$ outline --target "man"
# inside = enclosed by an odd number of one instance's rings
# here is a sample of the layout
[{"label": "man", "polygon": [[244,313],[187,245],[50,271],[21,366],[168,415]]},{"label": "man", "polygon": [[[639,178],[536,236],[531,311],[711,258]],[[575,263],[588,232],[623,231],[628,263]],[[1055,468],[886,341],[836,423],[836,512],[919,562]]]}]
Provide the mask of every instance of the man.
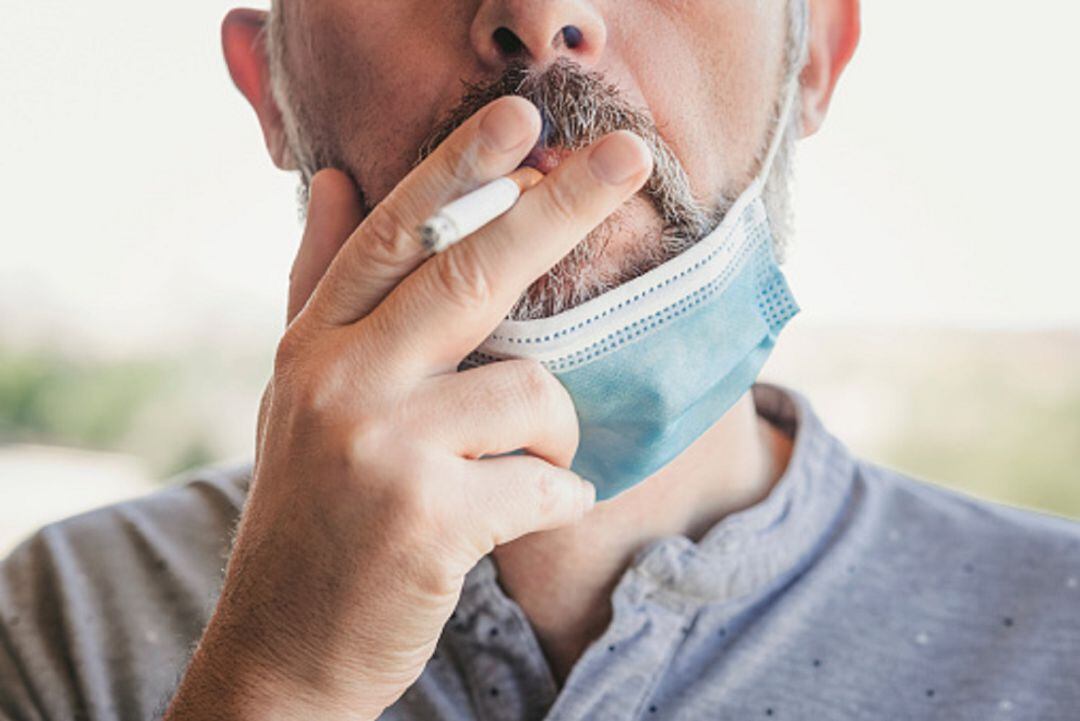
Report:
[{"label": "man", "polygon": [[[775,387],[749,387],[777,332],[795,310],[773,258],[785,242],[786,178],[793,140],[817,130],[858,37],[858,0],[475,0],[281,0],[271,12],[235,11],[224,20],[224,48],[232,78],[257,113],[271,157],[281,168],[299,170],[308,194],[306,228],[291,277],[288,324],[261,410],[254,468],[210,470],[165,493],[47,527],[6,560],[0,580],[0,714],[5,718],[332,719],[749,718],[1076,719],[1080,700],[1080,529],[1066,522],[962,498],[856,460],[824,430],[803,398]],[[523,166],[533,183],[510,211],[436,256],[424,251],[415,229],[445,203]],[[701,268],[716,275],[693,287]]]}]

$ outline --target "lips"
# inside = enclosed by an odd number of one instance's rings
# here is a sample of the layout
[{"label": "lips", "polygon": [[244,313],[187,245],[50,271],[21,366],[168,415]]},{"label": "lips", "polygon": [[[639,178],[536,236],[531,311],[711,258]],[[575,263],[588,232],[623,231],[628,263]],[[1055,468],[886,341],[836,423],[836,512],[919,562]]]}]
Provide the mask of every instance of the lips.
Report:
[{"label": "lips", "polygon": [[546,175],[552,171],[572,152],[562,147],[550,147],[544,146],[538,143],[530,152],[529,154],[519,167],[531,167]]}]

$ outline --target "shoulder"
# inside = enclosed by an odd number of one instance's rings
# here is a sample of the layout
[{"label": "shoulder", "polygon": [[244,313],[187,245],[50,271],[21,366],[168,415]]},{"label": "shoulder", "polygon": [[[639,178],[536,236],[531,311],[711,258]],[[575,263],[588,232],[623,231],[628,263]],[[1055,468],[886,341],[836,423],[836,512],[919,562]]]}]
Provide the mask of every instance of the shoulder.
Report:
[{"label": "shoulder", "polygon": [[243,504],[249,471],[246,465],[208,467],[179,476],[158,492],[126,502],[97,509],[45,526],[21,545],[3,562],[0,582],[10,586],[13,580],[40,586],[46,579],[69,588],[74,584],[102,585],[118,578],[129,578],[140,571],[169,575],[222,552]]},{"label": "shoulder", "polygon": [[[0,706],[32,704],[43,715],[61,717],[84,710],[71,704],[92,705],[98,695],[128,702],[130,711],[153,713],[154,695],[166,692],[210,614],[227,557],[231,533],[242,507],[251,470],[247,464],[200,469],[177,478],[162,491],[135,500],[91,511],[44,527],[0,563]],[[140,689],[140,679],[157,679]]]},{"label": "shoulder", "polygon": [[[849,559],[855,591],[880,608],[889,608],[899,624],[918,623],[932,636],[950,638],[954,653],[970,654],[971,668],[984,668],[991,658],[1010,666],[1016,674],[1041,677],[1040,670],[1053,665],[1066,675],[1080,673],[1080,611],[1080,524],[1058,517],[977,499],[871,464],[857,461],[848,531],[858,540],[858,550]],[[1072,697],[1067,688],[1052,689],[1067,679],[1054,677],[1039,681],[1056,698]]]},{"label": "shoulder", "polygon": [[856,458],[852,464],[850,493],[820,570],[831,590],[829,604],[836,617],[827,623],[838,645],[861,648],[868,668],[892,667],[895,685],[930,689],[974,707],[1004,708],[1023,703],[1039,718],[1072,718],[1080,670],[1080,524],[1050,515],[977,499]]},{"label": "shoulder", "polygon": [[[828,493],[842,497],[835,526],[838,542],[833,547],[851,562],[861,559],[883,573],[890,570],[906,574],[917,587],[920,578],[935,577],[943,593],[985,593],[1017,588],[1029,596],[1044,591],[1046,603],[1080,605],[1080,522],[1040,512],[1016,508],[972,497],[856,457],[826,429],[804,396],[776,386],[760,385],[753,388],[759,413],[779,428],[795,436],[795,449],[791,464],[809,479],[815,498]],[[959,583],[947,575],[956,569],[963,574]],[[1072,597],[1060,594],[1060,590],[1077,591]]]},{"label": "shoulder", "polygon": [[895,538],[898,533],[915,548],[932,548],[936,550],[950,546],[993,558],[996,564],[1018,563],[1030,560],[1046,566],[1068,567],[1080,572],[1080,523],[1047,513],[1014,507],[977,498],[859,459],[855,464],[855,493],[870,514],[871,522],[878,524],[887,538]]}]

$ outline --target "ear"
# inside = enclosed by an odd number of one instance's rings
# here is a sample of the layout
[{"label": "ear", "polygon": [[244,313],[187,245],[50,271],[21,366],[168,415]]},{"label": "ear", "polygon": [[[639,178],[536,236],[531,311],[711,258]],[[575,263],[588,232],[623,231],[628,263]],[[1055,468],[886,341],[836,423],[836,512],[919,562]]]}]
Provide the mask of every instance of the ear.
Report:
[{"label": "ear", "polygon": [[275,165],[284,170],[295,170],[295,164],[288,150],[281,112],[272,95],[270,79],[270,65],[265,43],[264,30],[269,16],[265,11],[241,8],[230,11],[223,20],[221,31],[224,56],[233,81],[255,111],[261,126],[267,148]]},{"label": "ear", "polygon": [[810,136],[819,130],[824,121],[836,86],[840,76],[855,52],[861,32],[859,0],[809,0],[809,51],[808,62],[801,75],[803,136]]}]

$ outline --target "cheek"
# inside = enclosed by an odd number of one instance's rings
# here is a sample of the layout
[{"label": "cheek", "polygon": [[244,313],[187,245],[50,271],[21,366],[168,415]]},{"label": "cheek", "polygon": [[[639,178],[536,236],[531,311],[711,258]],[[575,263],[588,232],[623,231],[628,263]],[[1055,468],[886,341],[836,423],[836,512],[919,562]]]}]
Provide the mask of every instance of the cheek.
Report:
[{"label": "cheek", "polygon": [[[337,147],[361,186],[369,203],[377,203],[399,182],[412,165],[418,146],[433,126],[440,112],[461,97],[462,48],[451,46],[446,14],[438,15],[440,31],[431,25],[436,13],[416,11],[424,4],[418,0],[396,0],[387,3],[321,2],[306,17],[309,37],[318,39],[303,56],[302,86],[297,92],[303,96],[308,124],[318,129],[318,135]],[[423,58],[441,58],[437,64]]]},{"label": "cheek", "polygon": [[718,193],[738,191],[748,183],[756,167],[757,156],[769,130],[783,66],[785,19],[783,0],[702,0],[685,2],[635,26],[650,29],[627,39],[627,52],[634,54],[635,77],[666,140],[670,143],[690,175],[694,189],[703,200],[713,200]]}]

